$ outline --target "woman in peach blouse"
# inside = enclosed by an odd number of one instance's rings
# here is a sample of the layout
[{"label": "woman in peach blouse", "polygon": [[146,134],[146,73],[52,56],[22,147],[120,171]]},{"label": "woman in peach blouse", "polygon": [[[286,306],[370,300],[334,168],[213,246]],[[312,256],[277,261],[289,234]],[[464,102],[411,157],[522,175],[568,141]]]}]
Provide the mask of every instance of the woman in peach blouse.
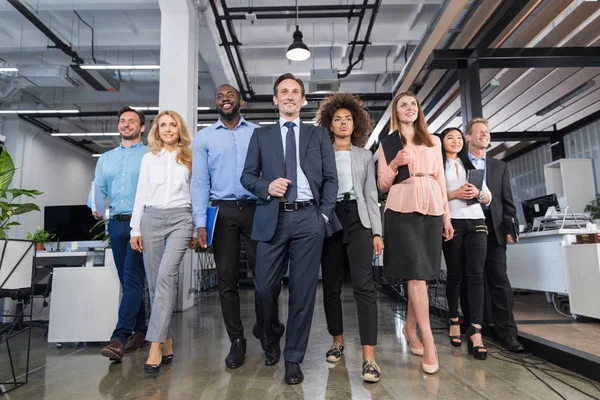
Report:
[{"label": "woman in peach blouse", "polygon": [[[429,305],[426,281],[438,279],[440,270],[442,239],[448,240],[453,237],[453,230],[449,214],[440,139],[428,133],[421,105],[412,93],[406,92],[395,96],[392,102],[391,129],[400,132],[404,147],[388,165],[382,149],[379,150],[378,185],[382,192],[389,192],[384,217],[384,237],[386,248],[384,255],[385,276],[408,280],[408,316],[402,331],[413,354],[423,356],[422,369],[427,373],[435,373],[440,369],[429,317]],[[398,168],[405,165],[409,167],[410,177],[394,186],[393,182],[398,172]],[[420,328],[422,336],[422,344],[417,334],[417,323]]]}]

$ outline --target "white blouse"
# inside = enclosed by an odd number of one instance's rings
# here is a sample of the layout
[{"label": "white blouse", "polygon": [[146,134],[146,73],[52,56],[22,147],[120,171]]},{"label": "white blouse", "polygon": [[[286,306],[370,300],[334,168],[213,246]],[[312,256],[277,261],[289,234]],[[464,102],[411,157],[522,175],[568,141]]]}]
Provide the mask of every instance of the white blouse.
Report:
[{"label": "white blouse", "polygon": [[[465,200],[459,199],[453,199],[448,202],[449,206],[450,216],[453,219],[485,219],[485,216],[479,203],[471,204],[469,205]],[[467,182],[466,171],[461,160],[457,158],[457,160],[447,159],[445,167],[445,176],[447,191],[449,193],[457,189]],[[482,190],[482,192],[489,194],[491,204],[491,194],[484,180]]]},{"label": "white blouse", "polygon": [[169,152],[163,149],[157,155],[150,152],[144,155],[141,165],[133,212],[130,224],[131,230],[131,236],[141,236],[141,221],[146,206],[162,209],[186,207],[191,207],[190,180],[190,172],[188,168],[176,161],[177,151]]}]

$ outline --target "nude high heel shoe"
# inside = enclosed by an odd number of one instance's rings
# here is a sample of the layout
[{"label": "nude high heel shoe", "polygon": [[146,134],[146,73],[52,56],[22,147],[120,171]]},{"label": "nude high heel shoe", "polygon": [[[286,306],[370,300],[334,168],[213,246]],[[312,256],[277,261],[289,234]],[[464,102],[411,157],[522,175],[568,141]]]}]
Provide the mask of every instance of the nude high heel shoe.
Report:
[{"label": "nude high heel shoe", "polygon": [[422,366],[422,368],[425,373],[430,374],[434,374],[438,372],[439,371],[439,360],[437,352],[437,346],[435,349],[436,358],[438,361],[436,364],[431,365],[425,364],[423,361]]},{"label": "nude high heel shoe", "polygon": [[413,355],[422,356],[423,356],[424,352],[424,347],[418,348],[413,348],[410,343],[410,341],[407,335],[405,327],[402,328],[402,333],[406,340],[409,346],[410,350]]}]

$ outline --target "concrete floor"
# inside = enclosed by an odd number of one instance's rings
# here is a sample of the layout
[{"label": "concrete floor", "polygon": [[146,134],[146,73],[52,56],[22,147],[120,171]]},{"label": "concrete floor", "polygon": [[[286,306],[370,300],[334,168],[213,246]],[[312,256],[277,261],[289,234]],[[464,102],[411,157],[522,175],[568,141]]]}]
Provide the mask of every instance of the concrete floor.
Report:
[{"label": "concrete floor", "polygon": [[[289,386],[283,382],[284,366],[281,360],[277,366],[267,367],[259,344],[248,330],[252,325],[253,295],[251,290],[242,291],[244,325],[247,329],[248,349],[245,366],[236,370],[225,369],[224,362],[229,344],[222,320],[218,297],[214,295],[202,298],[201,304],[183,313],[174,315],[175,355],[173,364],[162,368],[158,377],[149,377],[142,371],[147,354],[146,350],[127,355],[122,363],[112,363],[99,355],[101,344],[64,344],[61,349],[45,342],[40,330],[34,329],[29,383],[0,397],[13,400],[24,399],[235,399],[431,399],[549,399],[560,398],[522,366],[501,361],[502,353],[491,343],[487,343],[492,357],[485,361],[478,361],[467,355],[466,344],[458,350],[450,346],[445,331],[437,329],[436,338],[441,366],[440,372],[432,376],[424,374],[420,368],[421,358],[411,355],[401,333],[403,322],[394,311],[393,304],[383,295],[379,305],[379,341],[377,359],[382,371],[382,380],[375,384],[364,384],[359,374],[362,360],[354,300],[350,288],[346,287],[343,294],[346,344],[345,355],[338,364],[328,364],[323,357],[332,340],[327,333],[320,288],[307,355],[302,366],[306,378],[301,385]],[[567,399],[590,398],[538,371],[537,375],[542,376]],[[573,377],[558,375],[561,379],[597,397],[600,393],[589,384]],[[0,350],[0,380],[4,380],[8,372],[6,350],[3,346]],[[11,349],[22,359],[24,349],[13,343]],[[280,304],[287,303],[287,290],[283,291]],[[565,371],[547,363],[544,368]]]}]

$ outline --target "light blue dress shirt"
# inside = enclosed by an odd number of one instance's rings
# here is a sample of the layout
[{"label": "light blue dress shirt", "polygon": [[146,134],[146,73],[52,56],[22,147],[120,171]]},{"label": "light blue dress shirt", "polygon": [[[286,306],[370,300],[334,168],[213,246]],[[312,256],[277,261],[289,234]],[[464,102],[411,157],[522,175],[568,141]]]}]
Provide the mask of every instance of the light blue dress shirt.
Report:
[{"label": "light blue dress shirt", "polygon": [[468,156],[469,160],[470,160],[475,167],[475,168],[480,170],[484,170],[484,181],[488,180],[487,179],[486,168],[486,158],[485,154],[482,158],[478,158],[474,157],[469,151]]},{"label": "light blue dress shirt", "polygon": [[255,128],[260,126],[241,118],[236,127],[232,130],[226,127],[221,120],[210,126],[199,131],[193,140],[193,157],[191,190],[193,211],[196,227],[206,227],[207,209],[209,200],[231,200],[256,199],[255,195],[246,190],[240,183],[240,179],[244,166],[250,140]]},{"label": "light blue dress shirt", "polygon": [[[469,151],[468,156],[468,157],[471,162],[475,167],[475,168],[480,170],[484,170],[484,183],[487,182],[487,175],[486,160],[486,156],[485,154],[482,158],[478,158],[474,157]],[[489,209],[489,204],[487,205],[482,204],[481,206],[483,210],[485,210]]]},{"label": "light blue dress shirt", "polygon": [[[127,148],[121,145],[103,154],[98,160],[95,171],[95,182],[101,190],[105,199],[108,195],[109,201],[110,216],[121,215],[131,215],[133,211],[141,163],[143,157],[148,151],[148,147],[141,142]],[[92,207],[91,195],[88,199],[88,207]]]},{"label": "light blue dress shirt", "polygon": [[[299,144],[300,146],[299,133],[300,118],[299,117],[292,121],[295,125],[293,129],[295,134],[296,148],[297,177],[298,182],[293,182],[293,184],[297,184],[297,197],[296,202],[313,200],[313,195],[308,181],[300,165]],[[281,130],[284,158],[285,160],[286,146],[286,140],[288,129],[284,124],[288,121],[281,117],[279,119],[279,123]]]}]

